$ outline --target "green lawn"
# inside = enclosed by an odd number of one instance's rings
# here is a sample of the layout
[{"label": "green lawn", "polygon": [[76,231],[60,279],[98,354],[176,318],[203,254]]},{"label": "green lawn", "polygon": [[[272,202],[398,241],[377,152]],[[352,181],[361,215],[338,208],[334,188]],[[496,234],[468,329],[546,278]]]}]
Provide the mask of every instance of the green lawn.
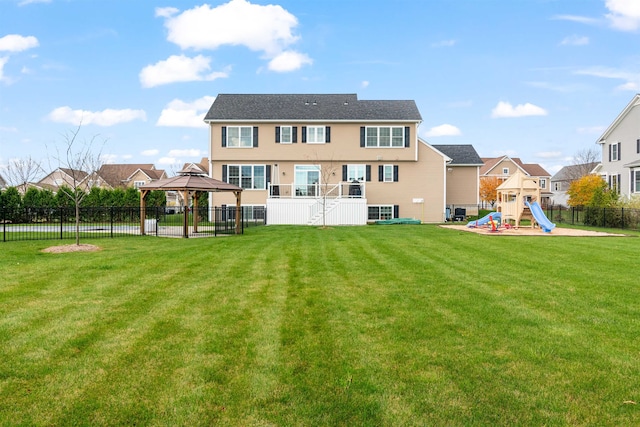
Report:
[{"label": "green lawn", "polygon": [[0,243],[0,425],[199,425],[282,426],[549,425],[586,425],[611,426],[640,425],[640,364],[640,289],[633,269],[640,245],[638,237],[609,237],[605,238],[489,236],[427,226],[315,227],[262,227],[246,229],[243,236],[191,239],[137,237],[84,241],[104,248],[96,253],[45,254],[39,251],[60,241]]}]

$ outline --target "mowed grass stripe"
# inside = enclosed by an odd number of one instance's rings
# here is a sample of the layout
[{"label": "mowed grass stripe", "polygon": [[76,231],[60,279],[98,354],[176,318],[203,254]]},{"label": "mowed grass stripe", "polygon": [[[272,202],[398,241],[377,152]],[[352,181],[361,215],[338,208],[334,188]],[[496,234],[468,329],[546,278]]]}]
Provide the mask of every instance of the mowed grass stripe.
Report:
[{"label": "mowed grass stripe", "polygon": [[374,226],[324,229],[301,227],[267,227],[247,230],[245,236],[210,239],[118,239],[94,242],[105,248],[98,254],[37,255],[37,249],[47,243],[12,243],[1,256],[0,277],[10,277],[12,282],[0,284],[0,336],[7,338],[0,351],[0,387],[0,424],[329,425],[469,425],[558,424],[632,425],[640,419],[636,406],[624,403],[638,398],[637,339],[638,290],[628,269],[635,256],[636,240],[482,236],[425,226],[390,227]]}]

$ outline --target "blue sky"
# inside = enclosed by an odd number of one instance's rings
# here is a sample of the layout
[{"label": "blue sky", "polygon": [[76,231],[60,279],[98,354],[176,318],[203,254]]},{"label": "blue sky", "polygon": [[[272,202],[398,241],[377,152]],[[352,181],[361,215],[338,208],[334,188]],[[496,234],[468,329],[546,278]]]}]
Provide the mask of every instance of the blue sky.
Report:
[{"label": "blue sky", "polygon": [[529,163],[539,163],[551,173],[570,163],[577,152],[593,148],[598,137],[640,89],[640,1],[632,0],[236,0],[215,2],[122,0],[0,0],[0,166],[14,159],[34,158],[47,168],[58,147],[66,147],[66,136],[82,122],[79,141],[91,141],[109,163],[154,163],[157,168],[175,171],[183,164],[208,155],[208,130],[202,119],[218,93],[357,93],[360,99],[415,99],[423,118],[419,134],[431,144],[472,144],[483,158],[507,154]]}]

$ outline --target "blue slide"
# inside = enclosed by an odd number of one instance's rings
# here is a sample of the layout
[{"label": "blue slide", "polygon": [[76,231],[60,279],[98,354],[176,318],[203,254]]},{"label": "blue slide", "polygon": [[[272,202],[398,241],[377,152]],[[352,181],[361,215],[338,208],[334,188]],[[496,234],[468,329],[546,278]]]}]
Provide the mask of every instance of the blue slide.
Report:
[{"label": "blue slide", "polygon": [[529,208],[536,222],[540,225],[541,229],[545,232],[551,232],[556,226],[547,218],[538,202],[529,203],[527,200],[526,204]]},{"label": "blue slide", "polygon": [[490,217],[495,221],[500,221],[501,217],[501,213],[499,212],[492,212],[477,220],[471,221],[467,224],[467,227],[473,227],[480,226],[484,225],[488,223],[490,219]]}]

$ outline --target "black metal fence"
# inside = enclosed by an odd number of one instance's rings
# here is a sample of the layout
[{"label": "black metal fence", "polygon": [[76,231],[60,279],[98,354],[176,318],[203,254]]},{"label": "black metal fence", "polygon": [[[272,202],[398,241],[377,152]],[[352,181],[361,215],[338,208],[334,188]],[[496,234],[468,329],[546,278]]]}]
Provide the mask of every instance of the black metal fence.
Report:
[{"label": "black metal fence", "polygon": [[[74,207],[44,208],[0,208],[0,232],[2,241],[68,239],[75,239],[77,233],[83,238],[109,238],[141,235],[141,219],[139,207],[82,207],[79,211],[79,223],[76,227],[76,212]],[[144,230],[146,235],[173,237],[198,237],[234,234],[236,230],[235,217],[235,206],[209,208],[199,208],[196,216],[192,209],[183,207],[150,207],[145,210]],[[244,233],[244,228],[265,224],[267,210],[249,207],[240,211],[240,232]]]}]

